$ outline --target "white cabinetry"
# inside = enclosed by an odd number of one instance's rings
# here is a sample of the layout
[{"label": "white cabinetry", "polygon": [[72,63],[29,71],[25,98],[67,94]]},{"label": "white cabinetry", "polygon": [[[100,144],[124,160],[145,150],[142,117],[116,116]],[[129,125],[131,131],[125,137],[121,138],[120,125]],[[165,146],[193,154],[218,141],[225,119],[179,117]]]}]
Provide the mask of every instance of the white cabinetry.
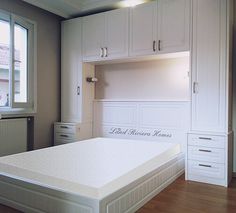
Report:
[{"label": "white cabinetry", "polygon": [[206,0],[208,1],[194,0],[193,20],[193,44],[192,59],[193,57],[192,66],[192,113],[192,130],[199,131],[226,132],[226,103],[227,99],[226,94],[226,77],[228,70],[226,70],[226,47],[227,43],[226,18],[226,0]]},{"label": "white cabinetry", "polygon": [[123,57],[124,58],[128,56],[128,8],[123,8],[121,9],[113,10],[107,12],[89,16],[83,18],[83,61],[96,61],[112,59],[119,58]]},{"label": "white cabinetry", "polygon": [[81,40],[82,33],[81,29],[82,25],[80,19],[76,19],[68,21],[62,22],[61,55],[61,104],[61,120],[65,122],[81,122],[81,103],[82,103],[81,99],[80,90],[82,70],[82,65],[81,61],[82,55],[81,47],[82,49]]},{"label": "white cabinetry", "polygon": [[83,22],[83,59],[86,61],[93,61],[100,60],[102,57],[102,49],[105,42],[105,17],[103,13],[99,13],[99,14],[92,15],[90,16],[86,16],[82,18]]},{"label": "white cabinetry", "polygon": [[230,0],[193,0],[193,35],[192,58],[192,101],[191,132],[188,136],[187,166],[186,179],[227,186],[232,176],[232,137],[231,126],[229,116],[230,103],[229,90],[230,81],[229,77],[231,72],[229,64],[230,52],[229,41],[231,40],[230,29]]},{"label": "white cabinetry", "polygon": [[158,22],[157,36],[158,40],[158,51],[161,53],[167,53],[185,51],[189,51],[190,29],[190,22],[191,18],[190,16],[191,0],[158,0],[157,12],[158,16],[157,18]]},{"label": "white cabinetry", "polygon": [[171,53],[183,51],[189,51],[190,30],[191,10],[191,1],[187,0],[159,0],[139,5],[130,9],[130,56],[147,55],[151,55],[159,53]]},{"label": "white cabinetry", "polygon": [[[61,121],[68,123],[78,123],[81,125],[91,129],[92,117],[93,110],[94,88],[94,84],[86,82],[86,77],[94,77],[94,66],[89,64],[82,63],[82,23],[81,19],[74,19],[72,20],[62,22],[62,39],[61,46],[62,46],[61,63]],[[92,136],[90,132],[81,127],[83,138],[88,138]],[[88,135],[85,137],[86,133]]]},{"label": "white cabinetry", "polygon": [[93,134],[91,133],[92,129],[91,126],[87,125],[88,126],[84,125],[75,123],[60,123],[58,122],[54,124],[54,145],[60,145],[74,142],[86,139],[89,137],[87,136]]},{"label": "white cabinetry", "polygon": [[156,48],[157,28],[157,5],[156,1],[152,1],[154,2],[145,3],[145,4],[138,5],[132,8],[130,8],[130,35],[129,52],[130,56],[136,56],[151,55],[155,53],[156,52]]}]

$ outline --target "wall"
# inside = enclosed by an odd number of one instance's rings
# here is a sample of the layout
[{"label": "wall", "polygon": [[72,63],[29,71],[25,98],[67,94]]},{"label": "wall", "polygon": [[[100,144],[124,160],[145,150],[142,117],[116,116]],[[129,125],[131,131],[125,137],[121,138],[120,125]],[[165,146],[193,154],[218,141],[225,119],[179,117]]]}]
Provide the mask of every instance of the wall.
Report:
[{"label": "wall", "polygon": [[189,100],[189,79],[188,75],[189,67],[189,57],[182,57],[180,58],[163,59],[141,62],[137,62],[117,64],[105,65],[97,65],[95,74],[98,79],[96,86],[95,95],[96,99],[150,99],[173,100]]},{"label": "wall", "polygon": [[34,148],[39,148],[46,147],[52,144],[53,140],[53,122],[60,120],[60,22],[61,18],[38,8],[30,5],[26,3],[19,0],[0,0],[0,9],[8,11],[24,17],[28,18],[37,22],[37,99],[38,97],[37,106],[37,113],[35,116],[35,124],[34,122],[35,130],[35,142]]}]

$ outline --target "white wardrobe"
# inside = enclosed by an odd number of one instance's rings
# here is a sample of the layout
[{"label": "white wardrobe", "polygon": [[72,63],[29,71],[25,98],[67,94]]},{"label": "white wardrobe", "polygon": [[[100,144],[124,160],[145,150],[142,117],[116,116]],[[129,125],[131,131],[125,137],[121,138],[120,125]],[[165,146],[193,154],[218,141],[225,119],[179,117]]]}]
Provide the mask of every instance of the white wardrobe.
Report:
[{"label": "white wardrobe", "polygon": [[190,53],[191,63],[189,97],[190,106],[189,129],[186,133],[186,179],[220,185],[227,186],[232,176],[232,152],[231,95],[232,22],[232,0],[158,0],[142,4],[132,8],[123,8],[80,18],[70,20],[62,22],[62,109],[61,122],[75,123],[79,126],[80,136],[75,138],[79,140],[92,137],[93,108],[94,92],[94,84],[86,81],[86,77],[94,77],[94,63],[111,63],[133,60],[149,58],[186,51]]},{"label": "white wardrobe", "polygon": [[191,52],[192,58],[192,78],[191,83],[192,87],[191,106],[191,118],[190,131],[188,135],[188,141],[186,177],[188,179],[227,186],[232,176],[232,135],[231,106],[231,83],[232,79],[231,75],[232,67],[231,69],[232,29],[232,1],[220,0],[193,0],[193,14],[192,37],[192,48]]}]

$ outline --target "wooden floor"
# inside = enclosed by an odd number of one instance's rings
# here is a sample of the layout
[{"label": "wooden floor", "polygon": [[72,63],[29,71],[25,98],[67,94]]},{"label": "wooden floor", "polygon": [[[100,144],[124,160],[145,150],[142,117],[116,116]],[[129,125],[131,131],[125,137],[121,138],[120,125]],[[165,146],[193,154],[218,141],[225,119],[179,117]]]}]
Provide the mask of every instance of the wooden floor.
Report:
[{"label": "wooden floor", "polygon": [[[137,213],[236,213],[236,179],[233,180],[229,188],[220,187],[211,185],[198,183],[194,182],[188,182],[184,181],[184,176],[182,176],[150,201],[147,204],[137,211]],[[0,205],[0,213],[21,213],[19,211]]]}]

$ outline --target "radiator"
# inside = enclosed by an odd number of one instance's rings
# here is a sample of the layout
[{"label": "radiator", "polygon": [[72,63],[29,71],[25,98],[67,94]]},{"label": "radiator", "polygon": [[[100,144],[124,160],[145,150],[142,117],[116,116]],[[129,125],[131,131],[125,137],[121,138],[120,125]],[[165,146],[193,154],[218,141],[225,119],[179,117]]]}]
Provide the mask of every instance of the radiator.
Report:
[{"label": "radiator", "polygon": [[0,156],[2,156],[19,153],[22,152],[27,151],[27,119],[25,118],[22,118],[18,119],[6,119],[0,120]]}]

